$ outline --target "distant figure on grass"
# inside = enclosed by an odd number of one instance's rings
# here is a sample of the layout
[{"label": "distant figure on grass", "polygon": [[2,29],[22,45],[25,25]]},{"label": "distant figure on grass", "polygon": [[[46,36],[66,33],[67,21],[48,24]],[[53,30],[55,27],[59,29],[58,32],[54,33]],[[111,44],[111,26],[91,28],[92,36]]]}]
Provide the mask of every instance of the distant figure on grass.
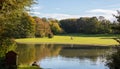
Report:
[{"label": "distant figure on grass", "polygon": [[71,35],[70,39],[73,40],[73,37]]}]

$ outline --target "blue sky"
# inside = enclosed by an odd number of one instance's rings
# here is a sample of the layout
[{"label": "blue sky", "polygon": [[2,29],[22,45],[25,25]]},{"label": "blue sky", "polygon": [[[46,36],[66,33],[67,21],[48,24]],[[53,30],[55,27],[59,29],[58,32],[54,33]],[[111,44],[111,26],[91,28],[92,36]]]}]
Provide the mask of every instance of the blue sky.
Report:
[{"label": "blue sky", "polygon": [[32,15],[38,16],[40,17],[53,18],[60,20],[60,19],[73,18],[86,17],[99,16],[103,16],[107,19],[112,20],[114,19],[112,15],[112,14],[116,14],[116,10],[120,10],[120,0],[37,0],[37,2],[38,4],[32,6],[32,7],[31,11]]}]

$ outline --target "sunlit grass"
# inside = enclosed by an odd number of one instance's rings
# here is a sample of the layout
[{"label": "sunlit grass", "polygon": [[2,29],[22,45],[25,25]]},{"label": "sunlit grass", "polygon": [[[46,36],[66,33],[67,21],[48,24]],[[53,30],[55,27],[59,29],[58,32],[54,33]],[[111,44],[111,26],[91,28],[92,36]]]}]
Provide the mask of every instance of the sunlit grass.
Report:
[{"label": "sunlit grass", "polygon": [[[100,46],[104,45],[102,46],[107,45],[117,45],[118,44],[115,40],[111,39],[115,37],[113,35],[109,36],[105,35],[100,36],[102,35],[87,35],[89,36],[86,35],[57,35],[52,38],[46,38],[48,37],[42,38],[32,38],[18,39],[14,40],[19,43],[48,43],[63,44],[78,44],[93,45],[102,45]],[[73,40],[71,40],[71,36],[73,37]]]},{"label": "sunlit grass", "polygon": [[34,66],[30,66],[28,67],[18,67],[18,69],[42,69]]},{"label": "sunlit grass", "polygon": [[17,69],[42,69],[38,67],[37,66],[33,66],[23,65],[19,65]]}]

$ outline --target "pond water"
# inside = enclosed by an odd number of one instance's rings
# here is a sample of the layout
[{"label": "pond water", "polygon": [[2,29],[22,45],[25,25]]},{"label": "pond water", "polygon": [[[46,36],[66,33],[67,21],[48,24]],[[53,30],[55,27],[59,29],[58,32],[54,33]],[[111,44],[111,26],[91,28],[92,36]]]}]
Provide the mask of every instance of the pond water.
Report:
[{"label": "pond water", "polygon": [[91,47],[89,46],[70,45],[54,44],[18,44],[16,51],[18,52],[18,65],[30,65],[34,62],[38,62],[37,63],[41,68],[46,69],[108,69],[105,65],[105,57],[111,49],[106,47],[100,47],[94,46],[96,47],[92,46]]}]

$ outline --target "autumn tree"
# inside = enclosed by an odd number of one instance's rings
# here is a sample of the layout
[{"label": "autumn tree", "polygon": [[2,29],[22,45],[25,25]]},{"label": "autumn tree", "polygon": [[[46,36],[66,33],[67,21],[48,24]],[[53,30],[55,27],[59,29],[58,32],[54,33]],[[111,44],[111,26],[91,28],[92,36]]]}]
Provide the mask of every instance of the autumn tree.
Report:
[{"label": "autumn tree", "polygon": [[44,18],[42,19],[38,17],[32,17],[34,18],[36,23],[35,32],[35,36],[38,37],[43,37],[48,36],[49,33],[51,33],[50,25],[49,24],[47,20],[47,19]]},{"label": "autumn tree", "polygon": [[63,31],[61,27],[60,28],[60,24],[58,20],[52,19],[48,19],[50,26],[51,30],[53,33],[54,34],[59,34],[63,33]]},{"label": "autumn tree", "polygon": [[[9,48],[9,47],[14,45],[13,41],[14,42],[15,41],[11,38],[13,38],[13,35],[15,28],[16,23],[22,21],[20,20],[19,19],[19,18],[23,13],[24,12],[28,9],[25,8],[31,6],[34,2],[34,0],[0,0],[0,54],[3,53],[5,53],[1,56],[0,57],[0,58],[5,56],[5,54]],[[2,63],[4,63],[0,61],[0,65]],[[2,67],[1,65],[0,68]]]}]

